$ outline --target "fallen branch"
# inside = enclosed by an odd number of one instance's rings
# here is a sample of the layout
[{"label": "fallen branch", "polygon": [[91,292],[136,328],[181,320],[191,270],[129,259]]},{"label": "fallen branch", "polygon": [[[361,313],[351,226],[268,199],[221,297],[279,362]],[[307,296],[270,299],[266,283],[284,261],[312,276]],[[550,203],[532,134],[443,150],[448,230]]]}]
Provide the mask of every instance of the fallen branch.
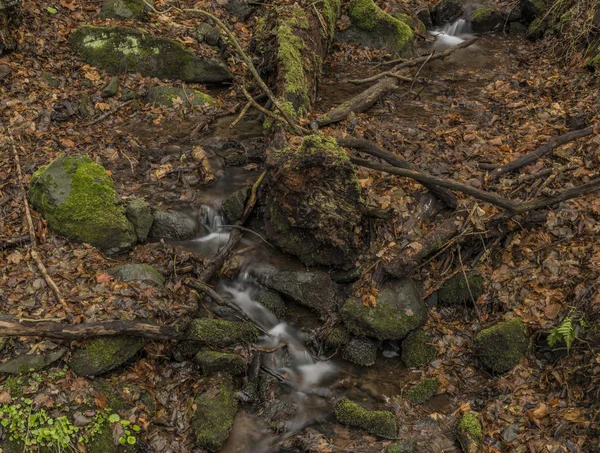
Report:
[{"label": "fallen branch", "polygon": [[0,320],[0,336],[36,336],[48,338],[71,340],[103,336],[113,336],[126,335],[140,337],[155,340],[174,340],[182,338],[186,327],[178,326],[168,326],[140,321],[120,321],[94,322],[71,325],[45,321],[36,323],[5,320]]},{"label": "fallen branch", "polygon": [[0,243],[0,250],[10,249],[13,248],[21,246],[29,242],[30,242],[30,236],[28,235],[24,235],[24,236],[16,238],[8,239]]},{"label": "fallen branch", "polygon": [[594,130],[592,126],[582,129],[564,134],[549,141],[534,151],[519,158],[507,164],[498,167],[491,171],[488,176],[488,181],[494,181],[502,175],[528,165],[537,160],[550,153],[557,147],[570,142],[593,134]]},{"label": "fallen branch", "polygon": [[[336,140],[340,146],[352,148],[382,159],[395,167],[418,171],[420,170],[413,164],[399,157],[387,150],[381,147],[374,142],[361,138],[345,138]],[[447,189],[441,188],[437,185],[428,183],[422,183],[426,188],[449,207],[455,210],[457,201],[455,195]]]},{"label": "fallen branch", "polygon": [[118,106],[94,120],[83,125],[83,127],[89,127],[98,123],[102,121],[117,112],[124,107],[128,105],[133,102],[133,98],[132,100],[126,101],[118,105]]}]

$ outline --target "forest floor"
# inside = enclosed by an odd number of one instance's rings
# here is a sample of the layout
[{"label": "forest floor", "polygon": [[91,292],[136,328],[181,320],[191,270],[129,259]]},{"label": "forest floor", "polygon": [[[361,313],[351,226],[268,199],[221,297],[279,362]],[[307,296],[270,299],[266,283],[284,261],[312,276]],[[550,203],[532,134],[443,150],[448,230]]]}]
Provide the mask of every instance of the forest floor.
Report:
[{"label": "forest floor", "polygon": [[[19,52],[0,57],[12,73],[0,82],[0,119],[3,131],[0,165],[0,315],[13,315],[20,319],[57,319],[73,324],[89,321],[150,318],[166,324],[189,317],[197,308],[183,275],[175,271],[195,262],[191,251],[159,242],[138,245],[127,255],[109,259],[96,249],[53,234],[34,211],[33,218],[43,262],[67,303],[60,305],[37,268],[26,246],[4,247],[3,243],[28,235],[22,196],[34,171],[60,155],[86,154],[110,171],[120,196],[144,195],[153,206],[199,206],[206,197],[199,182],[178,168],[187,166],[182,159],[202,137],[236,135],[216,115],[232,120],[245,102],[232,87],[210,91],[219,99],[220,109],[198,112],[183,105],[170,108],[133,102],[88,128],[75,107],[84,94],[91,94],[97,118],[121,104],[118,98],[103,99],[98,95],[111,76],[83,63],[74,55],[67,41],[70,32],[84,24],[97,23],[98,2],[61,1],[56,15],[48,11],[54,2],[25,2]],[[480,318],[471,308],[432,308],[426,330],[434,337],[438,358],[420,374],[439,377],[443,401],[417,408],[401,407],[396,411],[411,435],[432,440],[432,451],[449,450],[447,434],[458,413],[468,405],[482,416],[486,451],[547,452],[598,451],[598,418],[600,394],[600,349],[594,342],[600,304],[600,195],[592,194],[549,209],[545,225],[516,230],[503,243],[479,260],[474,268],[484,277],[486,293],[476,301]],[[549,42],[532,43],[520,38],[489,35],[472,47],[429,65],[419,74],[445,84],[414,88],[419,94],[392,95],[371,110],[320,132],[339,138],[350,135],[367,137],[435,176],[446,177],[522,201],[550,191],[588,182],[600,169],[600,134],[567,144],[551,155],[494,183],[487,183],[478,162],[503,164],[568,131],[570,122],[582,119],[588,125],[597,124],[600,86],[589,72],[561,65],[551,57]],[[169,342],[148,342],[136,361],[107,379],[131,390],[129,396],[143,428],[141,439],[160,453],[192,451],[189,429],[189,406],[197,377],[192,366],[172,363]],[[410,180],[360,168],[359,177],[369,207],[394,210],[396,222],[373,220],[370,249],[374,253],[395,243],[410,245],[440,221],[414,222],[421,186]],[[482,372],[469,350],[478,328],[503,318],[507,312],[522,317],[531,335],[532,353],[509,373],[496,378]],[[363,89],[345,80],[375,74],[383,53],[335,43],[325,69],[315,113],[324,112]],[[30,378],[24,392],[41,400],[46,407],[95,395],[90,382],[67,371],[61,378]],[[192,38],[199,19],[174,12],[152,18],[152,33],[179,39],[201,55],[216,52]],[[106,270],[121,262],[150,263],[168,277],[162,289],[135,282],[115,282]],[[455,272],[461,255],[455,250],[427,263],[413,274],[430,293]],[[552,351],[544,344],[548,332],[568,315],[583,326],[569,353]],[[337,427],[329,441],[343,451],[379,451],[388,443]],[[0,359],[58,348],[61,342],[35,338],[15,338],[0,353]],[[482,225],[499,209],[464,197],[459,202],[468,208],[474,224]],[[138,92],[162,82],[133,74],[120,76],[121,87]],[[221,12],[240,41],[248,46],[255,22],[236,22]],[[151,419],[145,406],[135,401],[140,392],[149,392],[157,403]],[[238,174],[237,185],[255,178],[257,164],[251,164]],[[18,182],[12,143],[13,139],[25,180]],[[0,376],[0,403],[8,392],[8,378]],[[552,177],[522,179],[550,167]],[[436,435],[432,434],[426,420],[436,423]],[[255,132],[255,124],[248,120],[243,126]],[[196,137],[188,132],[200,124]],[[160,10],[167,2],[155,1]]]}]

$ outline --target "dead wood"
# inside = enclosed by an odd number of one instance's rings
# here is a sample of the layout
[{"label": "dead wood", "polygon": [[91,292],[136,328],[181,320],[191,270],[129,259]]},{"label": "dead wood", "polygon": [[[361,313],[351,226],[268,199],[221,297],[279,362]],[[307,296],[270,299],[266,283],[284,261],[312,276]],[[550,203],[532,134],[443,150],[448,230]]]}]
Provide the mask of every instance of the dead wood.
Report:
[{"label": "dead wood", "polygon": [[[395,167],[417,171],[421,171],[415,165],[397,156],[391,152],[381,147],[374,142],[361,138],[345,138],[337,140],[338,144],[344,147],[349,147],[382,159]],[[423,185],[450,208],[455,209],[457,201],[455,195],[450,191],[433,184],[424,182]]]},{"label": "dead wood", "polygon": [[1,242],[0,243],[0,250],[2,250],[14,248],[19,247],[26,244],[30,242],[30,236],[28,235],[24,235],[24,236],[16,238],[8,239]]}]

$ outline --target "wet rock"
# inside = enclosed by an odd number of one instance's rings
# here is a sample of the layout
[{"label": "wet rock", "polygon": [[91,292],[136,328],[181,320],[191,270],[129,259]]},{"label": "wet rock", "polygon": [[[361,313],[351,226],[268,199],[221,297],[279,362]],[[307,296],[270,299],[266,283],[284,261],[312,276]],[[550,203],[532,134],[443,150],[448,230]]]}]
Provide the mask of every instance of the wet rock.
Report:
[{"label": "wet rock", "polygon": [[329,349],[337,350],[343,347],[349,343],[351,339],[351,335],[344,326],[338,325],[326,331],[323,340],[324,346]]},{"label": "wet rock", "polygon": [[125,336],[116,336],[114,337],[99,337],[91,340],[88,345],[75,351],[72,355],[69,361],[69,365],[73,372],[80,376],[94,376],[102,374],[114,369],[124,364],[136,355],[144,347],[144,342],[140,338]]},{"label": "wet rock", "polygon": [[141,198],[137,198],[127,203],[125,213],[127,218],[132,224],[139,242],[144,242],[147,238],[154,219],[149,204]]},{"label": "wet rock", "polygon": [[142,281],[149,284],[153,284],[157,286],[161,286],[164,284],[165,280],[161,273],[151,266],[146,264],[137,264],[132,263],[128,264],[120,265],[109,270],[108,273],[120,281]]},{"label": "wet rock", "polygon": [[11,74],[11,70],[9,66],[4,64],[0,65],[0,81],[6,78]]},{"label": "wet rock", "polygon": [[32,177],[29,194],[32,205],[46,220],[50,229],[67,237],[92,244],[107,253],[117,253],[126,251],[137,241],[134,228],[125,215],[125,209],[118,203],[112,180],[104,168],[94,162],[86,156],[80,157],[60,157],[36,171]]},{"label": "wet rock", "polygon": [[202,384],[202,389],[194,399],[196,410],[190,421],[190,425],[198,446],[213,452],[220,451],[232,430],[234,418],[238,408],[238,400],[235,393],[233,378],[227,374],[220,374],[205,380]]},{"label": "wet rock", "polygon": [[205,106],[216,105],[216,101],[209,95],[197,90],[185,88],[186,89],[169,86],[156,86],[149,88],[145,99],[147,103],[173,107],[175,101],[181,105],[189,107],[190,105],[199,106]]},{"label": "wet rock", "polygon": [[412,386],[407,393],[407,397],[410,402],[415,405],[422,404],[427,401],[434,396],[440,384],[440,383],[437,377],[431,377],[423,380],[417,384]]},{"label": "wet rock", "polygon": [[342,398],[335,406],[334,411],[337,421],[345,425],[358,427],[367,431],[373,434],[388,438],[393,438],[397,436],[398,427],[396,417],[392,412],[384,411],[370,411],[355,403],[346,398]]},{"label": "wet rock", "polygon": [[196,56],[189,51],[178,41],[155,37],[136,29],[124,27],[105,27],[85,26],[72,33],[70,40],[71,45],[85,62],[102,68],[114,74],[129,72],[133,73],[138,72],[145,76],[167,79],[179,79],[185,82],[206,83],[204,82],[221,83],[231,80],[231,74],[223,62],[213,58],[203,58]]},{"label": "wet rock", "polygon": [[221,150],[217,152],[217,155],[224,159],[226,166],[242,166],[246,164],[248,160],[247,154],[243,148],[236,146],[233,147],[229,146],[230,147],[225,147]]},{"label": "wet rock", "polygon": [[317,135],[311,135],[304,138],[299,148],[290,147],[273,154],[271,157],[274,170],[267,191],[268,197],[266,207],[267,215],[265,227],[268,238],[277,246],[287,253],[298,256],[302,262],[308,266],[320,264],[346,269],[354,265],[360,240],[357,235],[361,222],[364,205],[355,169],[344,150],[332,139]]},{"label": "wet rock", "polygon": [[413,439],[406,439],[401,441],[393,443],[386,448],[385,453],[413,453],[417,452],[417,442]]},{"label": "wet rock", "polygon": [[480,275],[475,273],[467,274],[466,281],[463,273],[458,273],[444,283],[438,291],[438,303],[443,306],[472,305],[474,299],[476,301],[484,293],[483,283],[483,279]]},{"label": "wet rock", "polygon": [[518,364],[521,358],[526,354],[529,342],[525,330],[525,326],[520,318],[515,318],[511,320],[498,323],[479,332],[475,338],[474,345],[481,361],[488,369],[495,373],[503,373],[508,371]]},{"label": "wet rock", "polygon": [[246,361],[240,355],[233,353],[220,352],[216,351],[202,350],[195,355],[194,360],[200,367],[204,375],[210,375],[219,372],[224,372],[233,375],[243,374],[246,370]]},{"label": "wet rock", "polygon": [[427,7],[425,8],[420,10],[416,13],[417,17],[423,24],[427,29],[432,28],[433,26],[431,11]]},{"label": "wet rock", "polygon": [[198,27],[196,31],[197,37],[199,42],[204,42],[211,46],[217,46],[220,40],[220,33],[218,28],[211,25],[207,23],[201,23]]},{"label": "wet rock", "polygon": [[425,323],[428,315],[426,306],[421,300],[419,289],[414,281],[406,279],[389,282],[385,284],[376,300],[376,307],[366,307],[361,300],[354,297],[347,299],[341,310],[343,322],[350,332],[356,335],[373,337],[382,340],[394,340],[404,338],[407,334]]},{"label": "wet rock", "polygon": [[228,223],[233,224],[239,221],[243,214],[245,207],[247,198],[250,191],[250,187],[244,187],[237,190],[223,200],[221,209]]},{"label": "wet rock", "polygon": [[110,80],[108,84],[102,89],[101,93],[101,97],[106,98],[108,98],[113,97],[117,95],[120,83],[119,79],[116,75],[110,79]]},{"label": "wet rock", "polygon": [[441,26],[453,21],[459,18],[463,13],[463,5],[462,0],[441,0],[432,8],[432,12],[433,24],[437,26]]},{"label": "wet rock", "polygon": [[471,17],[471,25],[473,33],[487,33],[501,30],[505,21],[505,17],[499,9],[491,6],[481,6],[474,10]]},{"label": "wet rock", "polygon": [[[105,0],[100,11],[100,18],[105,19],[109,18],[131,20],[138,21],[143,20],[149,8],[143,0]],[[148,0],[148,3],[154,4],[152,0]]]},{"label": "wet rock", "polygon": [[152,226],[149,232],[149,236],[155,238],[160,238],[182,240],[187,240],[199,237],[202,232],[206,232],[202,225],[200,225],[199,219],[186,213],[174,211],[155,211],[153,215],[153,221]]},{"label": "wet rock", "polygon": [[257,340],[259,332],[257,328],[251,324],[246,322],[236,322],[214,319],[203,318],[201,319],[195,319],[191,321],[186,332],[186,339],[200,342],[207,345],[220,348],[235,345],[245,345],[253,343]]},{"label": "wet rock", "polygon": [[40,370],[55,362],[63,357],[67,350],[66,348],[59,348],[59,349],[47,352],[43,354],[24,354],[8,360],[0,365],[0,373],[15,374],[21,374]]},{"label": "wet rock", "polygon": [[291,403],[279,400],[274,400],[268,403],[267,403],[263,412],[263,416],[269,427],[273,431],[277,433],[285,430],[289,421],[297,414],[298,408],[296,404]]},{"label": "wet rock", "polygon": [[303,271],[281,271],[272,273],[265,275],[258,274],[259,279],[263,285],[291,299],[295,302],[312,309],[320,313],[326,313],[335,310],[337,306],[337,290],[335,285],[328,274],[324,272],[318,271],[307,272]]},{"label": "wet rock", "polygon": [[474,414],[468,413],[463,415],[457,426],[457,437],[462,449],[464,453],[479,453],[482,448],[482,441],[483,437],[481,424],[478,419]]},{"label": "wet rock", "polygon": [[278,293],[269,290],[261,287],[255,296],[255,301],[259,303],[266,308],[272,313],[279,319],[281,319],[285,317],[287,310],[286,304]]},{"label": "wet rock", "polygon": [[351,0],[349,6],[349,15],[353,26],[346,30],[339,36],[342,40],[358,42],[365,46],[375,48],[383,48],[396,55],[410,55],[412,51],[413,32],[409,24],[390,15],[384,11],[372,0]]},{"label": "wet rock", "polygon": [[347,344],[342,347],[342,358],[360,366],[371,366],[375,363],[377,355],[377,344],[374,342],[366,338],[362,338],[354,337]]},{"label": "wet rock", "polygon": [[333,272],[331,275],[333,281],[339,284],[346,284],[353,283],[359,279],[361,275],[361,269],[359,267],[348,270],[344,271],[345,270]]},{"label": "wet rock", "polygon": [[423,329],[416,329],[408,334],[402,342],[402,359],[405,365],[410,368],[416,368],[427,365],[436,358],[436,348],[431,343],[431,339],[425,332]]}]

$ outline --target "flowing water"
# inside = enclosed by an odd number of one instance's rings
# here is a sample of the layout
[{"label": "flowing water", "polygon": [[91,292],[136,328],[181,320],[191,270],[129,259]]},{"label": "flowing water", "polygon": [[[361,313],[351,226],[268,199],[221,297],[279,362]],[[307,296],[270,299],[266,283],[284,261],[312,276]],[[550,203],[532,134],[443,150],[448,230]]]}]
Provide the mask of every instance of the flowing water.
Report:
[{"label": "flowing water", "polygon": [[459,19],[451,23],[449,23],[438,29],[430,32],[432,35],[436,36],[436,41],[434,45],[434,49],[442,49],[454,46],[463,42],[471,36],[469,35],[470,29],[470,23],[463,19]]}]

